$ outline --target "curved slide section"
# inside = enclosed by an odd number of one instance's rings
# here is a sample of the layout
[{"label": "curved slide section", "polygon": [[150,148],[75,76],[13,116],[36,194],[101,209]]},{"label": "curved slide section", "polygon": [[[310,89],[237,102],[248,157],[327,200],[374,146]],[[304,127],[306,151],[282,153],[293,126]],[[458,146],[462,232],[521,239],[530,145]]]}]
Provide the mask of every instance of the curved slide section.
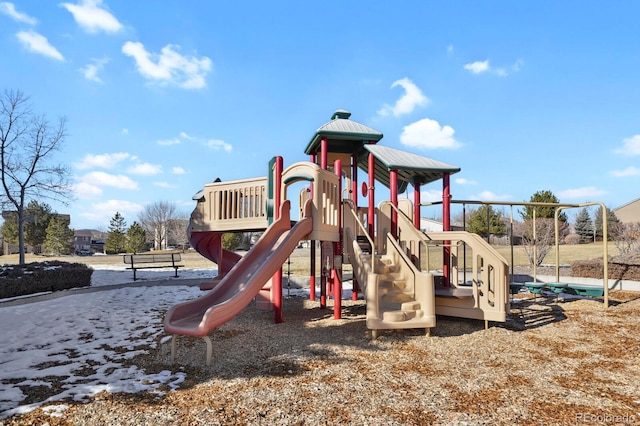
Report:
[{"label": "curved slide section", "polygon": [[200,337],[206,336],[208,332],[233,318],[247,306],[260,290],[282,265],[297,246],[298,242],[306,237],[314,229],[310,209],[305,209],[307,215],[292,228],[290,220],[290,200],[283,203],[279,219],[269,226],[261,238],[222,279],[216,287],[199,298],[176,305],[167,312],[164,321],[164,327],[167,333]]},{"label": "curved slide section", "polygon": [[225,232],[211,231],[195,231],[190,232],[189,239],[191,245],[197,252],[218,265],[218,275],[209,281],[202,282],[200,286],[201,290],[209,290],[217,285],[222,278],[239,262],[242,256],[232,251],[222,248],[222,236]]}]

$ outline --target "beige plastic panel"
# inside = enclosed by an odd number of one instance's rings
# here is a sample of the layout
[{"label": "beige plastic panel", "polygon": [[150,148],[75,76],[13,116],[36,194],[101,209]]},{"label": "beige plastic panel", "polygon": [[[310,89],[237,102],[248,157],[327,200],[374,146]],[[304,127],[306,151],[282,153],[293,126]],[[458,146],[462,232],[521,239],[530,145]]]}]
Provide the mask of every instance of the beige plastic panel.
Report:
[{"label": "beige plastic panel", "polygon": [[212,183],[205,185],[202,200],[198,202],[191,216],[191,231],[237,231],[257,229],[266,229],[267,225],[266,210],[267,188],[267,177],[233,181]]}]

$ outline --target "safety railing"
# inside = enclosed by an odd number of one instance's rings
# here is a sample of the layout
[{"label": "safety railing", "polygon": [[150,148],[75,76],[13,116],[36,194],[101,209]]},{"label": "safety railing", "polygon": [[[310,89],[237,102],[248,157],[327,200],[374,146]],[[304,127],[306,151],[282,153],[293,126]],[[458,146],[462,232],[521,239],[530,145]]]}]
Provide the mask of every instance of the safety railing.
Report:
[{"label": "safety railing", "polygon": [[196,207],[191,216],[191,231],[232,231],[265,229],[267,225],[266,209],[267,193],[267,179],[264,177],[224,182],[216,182],[205,185],[198,198]]},{"label": "safety railing", "polygon": [[[499,253],[478,235],[462,231],[430,232],[426,234],[415,228],[411,219],[404,211],[387,202],[378,210],[387,214],[393,209],[397,213],[397,239],[400,245],[411,258],[415,265],[424,270],[431,270],[434,262],[431,256],[435,255],[438,261],[443,260],[444,247],[448,250],[451,283],[457,286],[461,284],[471,284],[475,301],[475,308],[485,308],[497,306],[504,306],[507,302],[508,295],[507,262]],[[471,266],[467,274],[467,265]]]},{"label": "safety railing", "polygon": [[376,252],[376,247],[373,240],[369,235],[366,228],[362,222],[361,218],[355,208],[354,210],[353,202],[349,200],[343,200],[344,222],[344,237],[343,246],[347,249],[347,253],[350,259],[355,256],[354,250],[354,246],[358,245],[358,237],[364,236],[370,245],[371,249],[370,266],[370,271],[373,272]]}]

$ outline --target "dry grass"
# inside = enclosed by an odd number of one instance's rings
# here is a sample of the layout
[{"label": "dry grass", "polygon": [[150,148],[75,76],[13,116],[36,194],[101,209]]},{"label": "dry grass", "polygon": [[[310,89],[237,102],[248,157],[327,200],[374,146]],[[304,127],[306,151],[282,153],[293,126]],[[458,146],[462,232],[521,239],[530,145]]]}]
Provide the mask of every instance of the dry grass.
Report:
[{"label": "dry grass", "polygon": [[[602,242],[571,245],[560,245],[559,256],[560,264],[569,264],[577,260],[584,260],[603,257],[603,251],[604,247]],[[528,266],[528,260],[525,252],[523,246],[514,246],[514,266]],[[499,253],[503,255],[507,262],[511,262],[511,246],[493,246]],[[555,253],[555,248],[552,248],[543,261],[546,264],[556,264]],[[609,256],[614,256],[619,253],[614,243],[610,242],[607,247]]]}]

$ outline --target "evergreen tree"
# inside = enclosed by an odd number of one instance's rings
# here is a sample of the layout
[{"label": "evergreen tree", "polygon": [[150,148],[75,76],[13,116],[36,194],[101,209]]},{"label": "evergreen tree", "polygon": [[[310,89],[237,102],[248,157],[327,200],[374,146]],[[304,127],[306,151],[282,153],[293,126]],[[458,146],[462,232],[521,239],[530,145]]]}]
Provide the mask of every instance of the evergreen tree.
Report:
[{"label": "evergreen tree", "polygon": [[25,211],[25,224],[24,229],[25,233],[24,238],[25,242],[33,247],[38,246],[44,243],[47,236],[47,229],[53,216],[52,208],[47,203],[40,204],[36,201],[30,201]]},{"label": "evergreen tree", "polygon": [[67,220],[65,220],[59,216],[52,216],[52,217],[46,230],[46,237],[44,241],[45,249],[46,251],[55,255],[65,254],[69,254],[73,241],[74,235],[74,231],[69,228],[69,224]]},{"label": "evergreen tree", "polygon": [[589,214],[588,210],[585,206],[579,213],[576,218],[575,227],[575,233],[581,237],[580,243],[588,242],[593,240],[593,223]]},{"label": "evergreen tree", "polygon": [[[610,208],[606,207],[607,218],[608,238],[610,240],[614,239],[616,230],[618,229],[618,225],[620,222],[615,213]],[[603,211],[602,207],[599,207],[596,212],[594,220],[595,224],[596,232],[596,237],[601,241],[603,237]]]},{"label": "evergreen tree", "polygon": [[18,244],[18,214],[14,212],[4,213],[3,217],[4,221],[0,229],[3,239],[9,244]]},{"label": "evergreen tree", "polygon": [[225,233],[222,237],[222,245],[224,249],[231,250],[235,250],[240,245],[242,241],[242,237],[240,233]]},{"label": "evergreen tree", "polygon": [[146,247],[147,241],[146,236],[146,232],[141,225],[134,221],[128,229],[127,232],[127,246],[128,250],[134,253],[137,253],[141,251]]},{"label": "evergreen tree", "polygon": [[487,231],[491,235],[501,236],[506,234],[506,226],[502,219],[502,215],[496,211],[489,205],[482,205],[482,206],[472,213],[471,213],[467,227],[467,231],[473,233],[487,237]]},{"label": "evergreen tree", "polygon": [[[520,211],[520,215],[525,221],[533,219],[533,212],[536,211],[536,218],[547,219],[553,219],[555,214],[555,207],[551,206],[547,207],[529,206],[525,206],[524,211]],[[532,195],[529,202],[548,203],[559,203],[558,199],[551,191],[546,190],[542,191],[539,191]],[[558,221],[566,223],[568,219],[566,214],[562,212],[558,217]]]},{"label": "evergreen tree", "polygon": [[107,238],[105,242],[105,248],[108,253],[119,253],[125,250],[127,245],[126,228],[126,222],[123,216],[117,211],[110,222]]}]

